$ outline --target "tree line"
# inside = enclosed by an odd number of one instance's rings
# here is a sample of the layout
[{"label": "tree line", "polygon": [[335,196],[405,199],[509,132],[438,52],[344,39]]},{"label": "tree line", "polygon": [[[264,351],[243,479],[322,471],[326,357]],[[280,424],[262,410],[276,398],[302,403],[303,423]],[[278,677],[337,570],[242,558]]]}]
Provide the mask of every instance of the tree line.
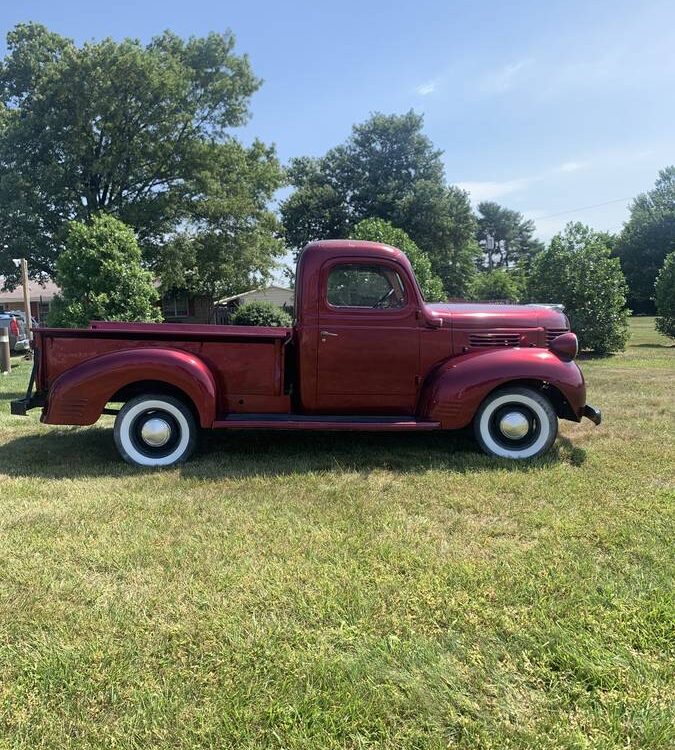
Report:
[{"label": "tree line", "polygon": [[[11,257],[28,256],[32,275],[56,277],[64,290],[53,317],[63,323],[105,317],[154,318],[157,292],[179,289],[214,300],[266,282],[280,257],[316,238],[356,237],[389,242],[406,250],[429,300],[459,298],[564,302],[586,348],[615,352],[625,344],[627,311],[653,313],[656,276],[675,247],[675,166],[661,171],[654,189],[632,201],[628,223],[617,237],[572,223],[545,247],[535,237],[535,225],[520,213],[492,202],[482,202],[474,213],[467,193],[446,182],[443,155],[424,133],[422,116],[412,111],[398,115],[375,114],[354,128],[348,139],[319,157],[298,157],[282,168],[273,146],[256,140],[246,147],[236,136],[236,129],[248,121],[251,95],[261,86],[246,55],[238,54],[230,32],[183,40],[168,31],[145,44],[133,39],[93,41],[80,45],[37,24],[18,24],[7,36],[7,53],[0,66],[0,271],[9,286],[18,281]],[[92,283],[92,266],[97,260],[108,269],[101,277],[125,280],[112,288]],[[293,189],[274,212],[272,199],[282,185]]]}]

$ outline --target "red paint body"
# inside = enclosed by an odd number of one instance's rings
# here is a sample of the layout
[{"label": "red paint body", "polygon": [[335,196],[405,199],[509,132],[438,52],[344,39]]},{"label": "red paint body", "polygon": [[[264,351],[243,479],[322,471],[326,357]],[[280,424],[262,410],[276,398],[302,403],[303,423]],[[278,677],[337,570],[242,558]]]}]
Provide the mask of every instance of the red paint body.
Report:
[{"label": "red paint body", "polygon": [[[44,404],[42,420],[48,423],[82,425],[95,423],[109,401],[122,401],[141,392],[167,391],[183,397],[192,406],[203,428],[351,429],[384,430],[455,429],[469,424],[485,396],[506,383],[523,382],[547,391],[560,417],[580,421],[586,401],[583,376],[575,363],[548,348],[554,337],[570,329],[563,313],[545,306],[459,305],[425,304],[408,260],[400,250],[376,243],[336,240],[313,243],[304,250],[297,266],[296,321],[294,328],[260,328],[220,326],[94,322],[89,330],[39,329],[34,333],[37,353],[37,396]],[[331,306],[327,296],[328,274],[335,264],[377,264],[401,279],[404,301],[395,309]]]}]

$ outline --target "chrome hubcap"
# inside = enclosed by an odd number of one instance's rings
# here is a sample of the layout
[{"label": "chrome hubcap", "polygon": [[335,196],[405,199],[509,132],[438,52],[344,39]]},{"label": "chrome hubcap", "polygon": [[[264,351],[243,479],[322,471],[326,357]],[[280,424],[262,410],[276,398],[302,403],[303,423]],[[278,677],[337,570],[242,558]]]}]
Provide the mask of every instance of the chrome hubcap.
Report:
[{"label": "chrome hubcap", "polygon": [[516,411],[505,413],[499,422],[499,428],[502,434],[507,438],[513,440],[519,440],[526,436],[530,428],[529,421],[523,413]]},{"label": "chrome hubcap", "polygon": [[146,421],[141,428],[141,438],[146,444],[154,448],[158,448],[164,446],[169,440],[171,436],[171,428],[168,422],[163,419],[158,417],[154,417]]}]

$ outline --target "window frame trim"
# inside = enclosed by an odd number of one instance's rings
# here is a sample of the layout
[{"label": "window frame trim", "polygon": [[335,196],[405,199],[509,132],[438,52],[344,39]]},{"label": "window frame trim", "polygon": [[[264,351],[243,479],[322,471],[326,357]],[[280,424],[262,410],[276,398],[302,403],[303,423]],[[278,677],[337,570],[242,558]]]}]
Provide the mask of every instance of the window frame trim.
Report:
[{"label": "window frame trim", "polygon": [[[322,267],[322,279],[320,291],[320,310],[322,306],[329,312],[347,314],[355,311],[371,315],[398,315],[407,314],[412,306],[417,308],[418,304],[416,296],[413,292],[412,283],[404,267],[398,262],[384,258],[368,259],[362,256],[353,258],[346,257],[329,259]],[[407,302],[402,307],[390,308],[385,308],[362,306],[339,306],[331,304],[328,299],[328,279],[332,270],[338,265],[377,265],[386,267],[394,271],[401,281]]]}]

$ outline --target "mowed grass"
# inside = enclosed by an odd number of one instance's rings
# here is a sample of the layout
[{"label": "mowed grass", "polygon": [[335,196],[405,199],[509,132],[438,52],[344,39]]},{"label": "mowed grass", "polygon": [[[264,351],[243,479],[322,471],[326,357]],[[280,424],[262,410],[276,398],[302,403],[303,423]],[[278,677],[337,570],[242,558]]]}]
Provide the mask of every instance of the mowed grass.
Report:
[{"label": "mowed grass", "polygon": [[109,417],[90,430],[43,427],[33,411],[28,418],[9,417],[7,400],[23,391],[30,369],[23,361],[0,386],[0,588],[0,748],[669,748],[674,747],[675,580],[675,348],[654,332],[652,318],[633,320],[633,337],[624,355],[582,361],[591,403],[603,408],[603,425],[564,423],[554,452],[534,463],[515,465],[481,456],[469,437],[438,434],[215,434],[207,436],[198,455],[183,468],[152,473],[125,466],[114,453]]}]

